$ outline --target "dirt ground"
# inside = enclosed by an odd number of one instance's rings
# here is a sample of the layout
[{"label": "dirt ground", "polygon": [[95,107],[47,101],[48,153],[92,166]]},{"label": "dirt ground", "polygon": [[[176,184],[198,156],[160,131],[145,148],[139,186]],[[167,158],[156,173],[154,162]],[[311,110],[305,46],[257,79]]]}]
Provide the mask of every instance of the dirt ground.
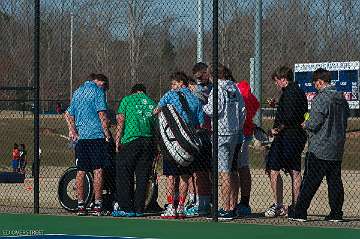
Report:
[{"label": "dirt ground", "polygon": [[[48,167],[43,169],[40,175],[40,207],[46,209],[51,209],[51,212],[58,213],[65,213],[58,202],[57,195],[58,182],[61,175],[66,168],[56,167]],[[33,208],[33,178],[27,178],[23,184],[0,184],[0,189],[1,195],[0,202],[0,206],[10,207],[14,209]],[[345,191],[345,201],[343,209],[345,218],[359,218],[360,212],[360,172],[344,170],[342,175]],[[251,205],[253,213],[260,216],[273,202],[268,179],[263,170],[252,170],[252,175],[253,183],[251,199]],[[308,213],[316,217],[327,215],[329,211],[326,182],[325,179],[314,198]],[[159,195],[158,199],[159,205],[164,205],[166,190],[165,177],[159,176]],[[290,177],[284,176],[284,193],[285,195],[284,204],[291,204],[291,196]]]}]

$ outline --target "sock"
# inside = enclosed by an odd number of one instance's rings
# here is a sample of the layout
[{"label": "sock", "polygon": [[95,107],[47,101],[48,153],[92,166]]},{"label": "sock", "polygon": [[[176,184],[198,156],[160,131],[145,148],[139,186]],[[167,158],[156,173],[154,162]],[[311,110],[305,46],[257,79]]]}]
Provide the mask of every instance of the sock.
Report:
[{"label": "sock", "polygon": [[242,204],[248,206],[249,206],[249,202],[250,198],[249,196],[241,196],[240,204]]},{"label": "sock", "polygon": [[186,197],[180,196],[179,197],[179,205],[182,205],[182,207],[185,203]]},{"label": "sock", "polygon": [[200,202],[200,196],[198,194],[196,195],[195,206],[198,206],[199,208]]},{"label": "sock", "polygon": [[189,193],[188,196],[188,202],[190,203],[194,203],[195,201],[195,195],[193,193]]},{"label": "sock", "polygon": [[173,196],[169,195],[167,197],[167,203],[170,204],[174,204],[174,200]]}]

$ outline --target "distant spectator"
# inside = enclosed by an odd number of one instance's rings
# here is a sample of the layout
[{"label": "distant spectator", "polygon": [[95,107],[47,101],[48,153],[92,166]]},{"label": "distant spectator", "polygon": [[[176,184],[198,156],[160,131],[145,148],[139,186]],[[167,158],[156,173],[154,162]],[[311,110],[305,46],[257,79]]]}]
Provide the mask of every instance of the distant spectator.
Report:
[{"label": "distant spectator", "polygon": [[24,174],[25,174],[25,170],[27,162],[27,153],[25,144],[20,144],[19,150],[20,152],[20,172]]},{"label": "distant spectator", "polygon": [[20,153],[18,144],[16,143],[15,142],[12,152],[12,164],[13,172],[19,172]]},{"label": "distant spectator", "polygon": [[188,87],[192,92],[192,93],[196,95],[195,92],[196,92],[197,84],[195,80],[196,79],[194,79],[190,77],[188,77]]},{"label": "distant spectator", "polygon": [[60,102],[57,102],[56,104],[56,108],[55,109],[58,114],[62,114],[63,112],[62,106]]}]

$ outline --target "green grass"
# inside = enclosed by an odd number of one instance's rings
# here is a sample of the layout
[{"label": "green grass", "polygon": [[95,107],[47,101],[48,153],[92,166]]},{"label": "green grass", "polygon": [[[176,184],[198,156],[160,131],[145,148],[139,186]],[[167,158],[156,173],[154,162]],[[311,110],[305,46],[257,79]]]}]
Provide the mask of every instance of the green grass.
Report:
[{"label": "green grass", "polygon": [[[74,160],[73,151],[68,146],[68,141],[57,134],[67,135],[67,127],[65,121],[62,119],[44,119],[40,121],[40,148],[42,152],[41,155],[41,165],[46,166],[68,166],[73,164]],[[0,119],[0,135],[3,135],[0,139],[0,148],[2,149],[0,154],[1,158],[0,165],[3,167],[10,167],[11,163],[11,153],[14,143],[23,143],[27,146],[29,165],[33,160],[34,151],[33,150],[34,133],[33,120],[29,119],[13,118],[15,119]]]},{"label": "green grass", "polygon": [[[74,157],[73,150],[68,147],[68,141],[65,139],[58,136],[59,134],[66,135],[68,134],[66,124],[64,119],[60,117],[56,118],[49,118],[41,119],[40,132],[40,147],[42,151],[41,158],[41,166],[71,166],[74,162]],[[31,163],[33,159],[33,123],[32,119],[12,118],[14,119],[0,119],[0,135],[2,136],[0,139],[0,166],[3,167],[10,168],[11,164],[11,151],[14,143],[25,143],[27,146],[29,162]],[[360,163],[358,159],[358,150],[360,147],[360,137],[352,137],[347,140],[346,145],[346,150],[344,155],[343,168],[351,170],[360,170]],[[250,152],[251,168],[264,168],[265,163],[264,162],[265,152],[257,150],[251,150]],[[350,120],[348,129],[360,129],[360,120]],[[263,129],[269,129],[272,125],[272,121],[267,119],[263,121]]]}]

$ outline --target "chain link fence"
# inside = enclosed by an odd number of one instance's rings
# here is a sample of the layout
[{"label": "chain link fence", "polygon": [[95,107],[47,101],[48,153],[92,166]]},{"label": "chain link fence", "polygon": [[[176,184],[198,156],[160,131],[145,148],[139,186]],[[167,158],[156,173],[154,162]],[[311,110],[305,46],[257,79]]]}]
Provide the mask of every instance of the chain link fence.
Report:
[{"label": "chain link fence", "polygon": [[[34,90],[36,86],[33,72],[35,4],[31,1],[6,1],[0,1],[0,53],[0,107],[1,157],[0,212],[33,212],[37,200],[35,183],[39,180],[39,213],[65,214],[77,212],[80,183],[76,184],[76,158],[81,161],[91,158],[107,158],[103,174],[103,189],[99,189],[98,164],[89,168],[78,163],[86,173],[84,177],[84,204],[93,212],[99,201],[99,192],[103,191],[102,206],[111,214],[116,203],[119,207],[112,216],[139,216],[167,218],[177,217],[204,220],[217,216],[222,220],[233,219],[242,223],[289,224],[287,214],[295,205],[301,181],[295,172],[283,173],[281,165],[270,166],[275,173],[272,178],[265,172],[270,160],[301,162],[300,171],[305,174],[305,157],[309,147],[301,142],[302,135],[289,133],[292,137],[282,149],[263,139],[271,128],[280,126],[278,120],[286,117],[300,129],[299,120],[304,112],[302,97],[312,100],[315,90],[312,85],[313,71],[322,66],[332,71],[333,85],[345,92],[351,108],[347,126],[346,140],[341,170],[344,190],[343,217],[348,221],[342,224],[331,224],[321,219],[330,213],[325,179],[314,197],[307,213],[312,225],[358,227],[359,210],[358,179],[359,118],[358,80],[359,76],[359,1],[306,0],[242,1],[223,0],[218,3],[218,34],[213,35],[213,1],[108,0],[99,2],[94,0],[57,0],[42,2],[40,10],[40,75],[39,178],[34,170],[34,114],[36,107]],[[296,83],[306,94],[290,99],[290,108],[283,109],[284,90],[277,89],[282,75],[276,68],[286,65],[293,69]],[[100,109],[106,98],[107,114],[89,118],[81,123],[98,126],[94,131],[82,127],[79,121],[84,116],[78,113],[81,107]],[[88,133],[103,132],[109,139],[108,128],[119,152],[115,153],[115,146],[107,148],[109,143],[93,142],[94,136],[84,137]],[[81,140],[76,146],[69,139],[69,128],[67,122],[74,121]],[[248,119],[244,126],[252,128],[250,117],[258,126],[255,138],[251,129],[245,133],[239,128],[245,118],[244,105]],[[218,166],[212,159],[214,149],[208,141],[213,131],[218,132],[215,143]],[[284,156],[286,150],[300,144],[298,152],[291,151],[288,157]],[[218,102],[211,97],[218,94],[219,113],[212,112]],[[256,100],[241,90],[251,88]],[[97,84],[96,90],[84,89],[87,84]],[[198,153],[199,137],[206,147]],[[94,94],[99,101],[94,105],[89,100]],[[212,130],[211,123],[218,122],[218,130]],[[214,45],[220,56],[214,59]],[[215,90],[208,81],[221,87]],[[283,179],[275,177],[278,170]],[[100,124],[102,116],[107,123]],[[189,145],[189,137],[195,146]],[[324,63],[315,66],[309,63]],[[194,131],[198,137],[193,138]]]}]

